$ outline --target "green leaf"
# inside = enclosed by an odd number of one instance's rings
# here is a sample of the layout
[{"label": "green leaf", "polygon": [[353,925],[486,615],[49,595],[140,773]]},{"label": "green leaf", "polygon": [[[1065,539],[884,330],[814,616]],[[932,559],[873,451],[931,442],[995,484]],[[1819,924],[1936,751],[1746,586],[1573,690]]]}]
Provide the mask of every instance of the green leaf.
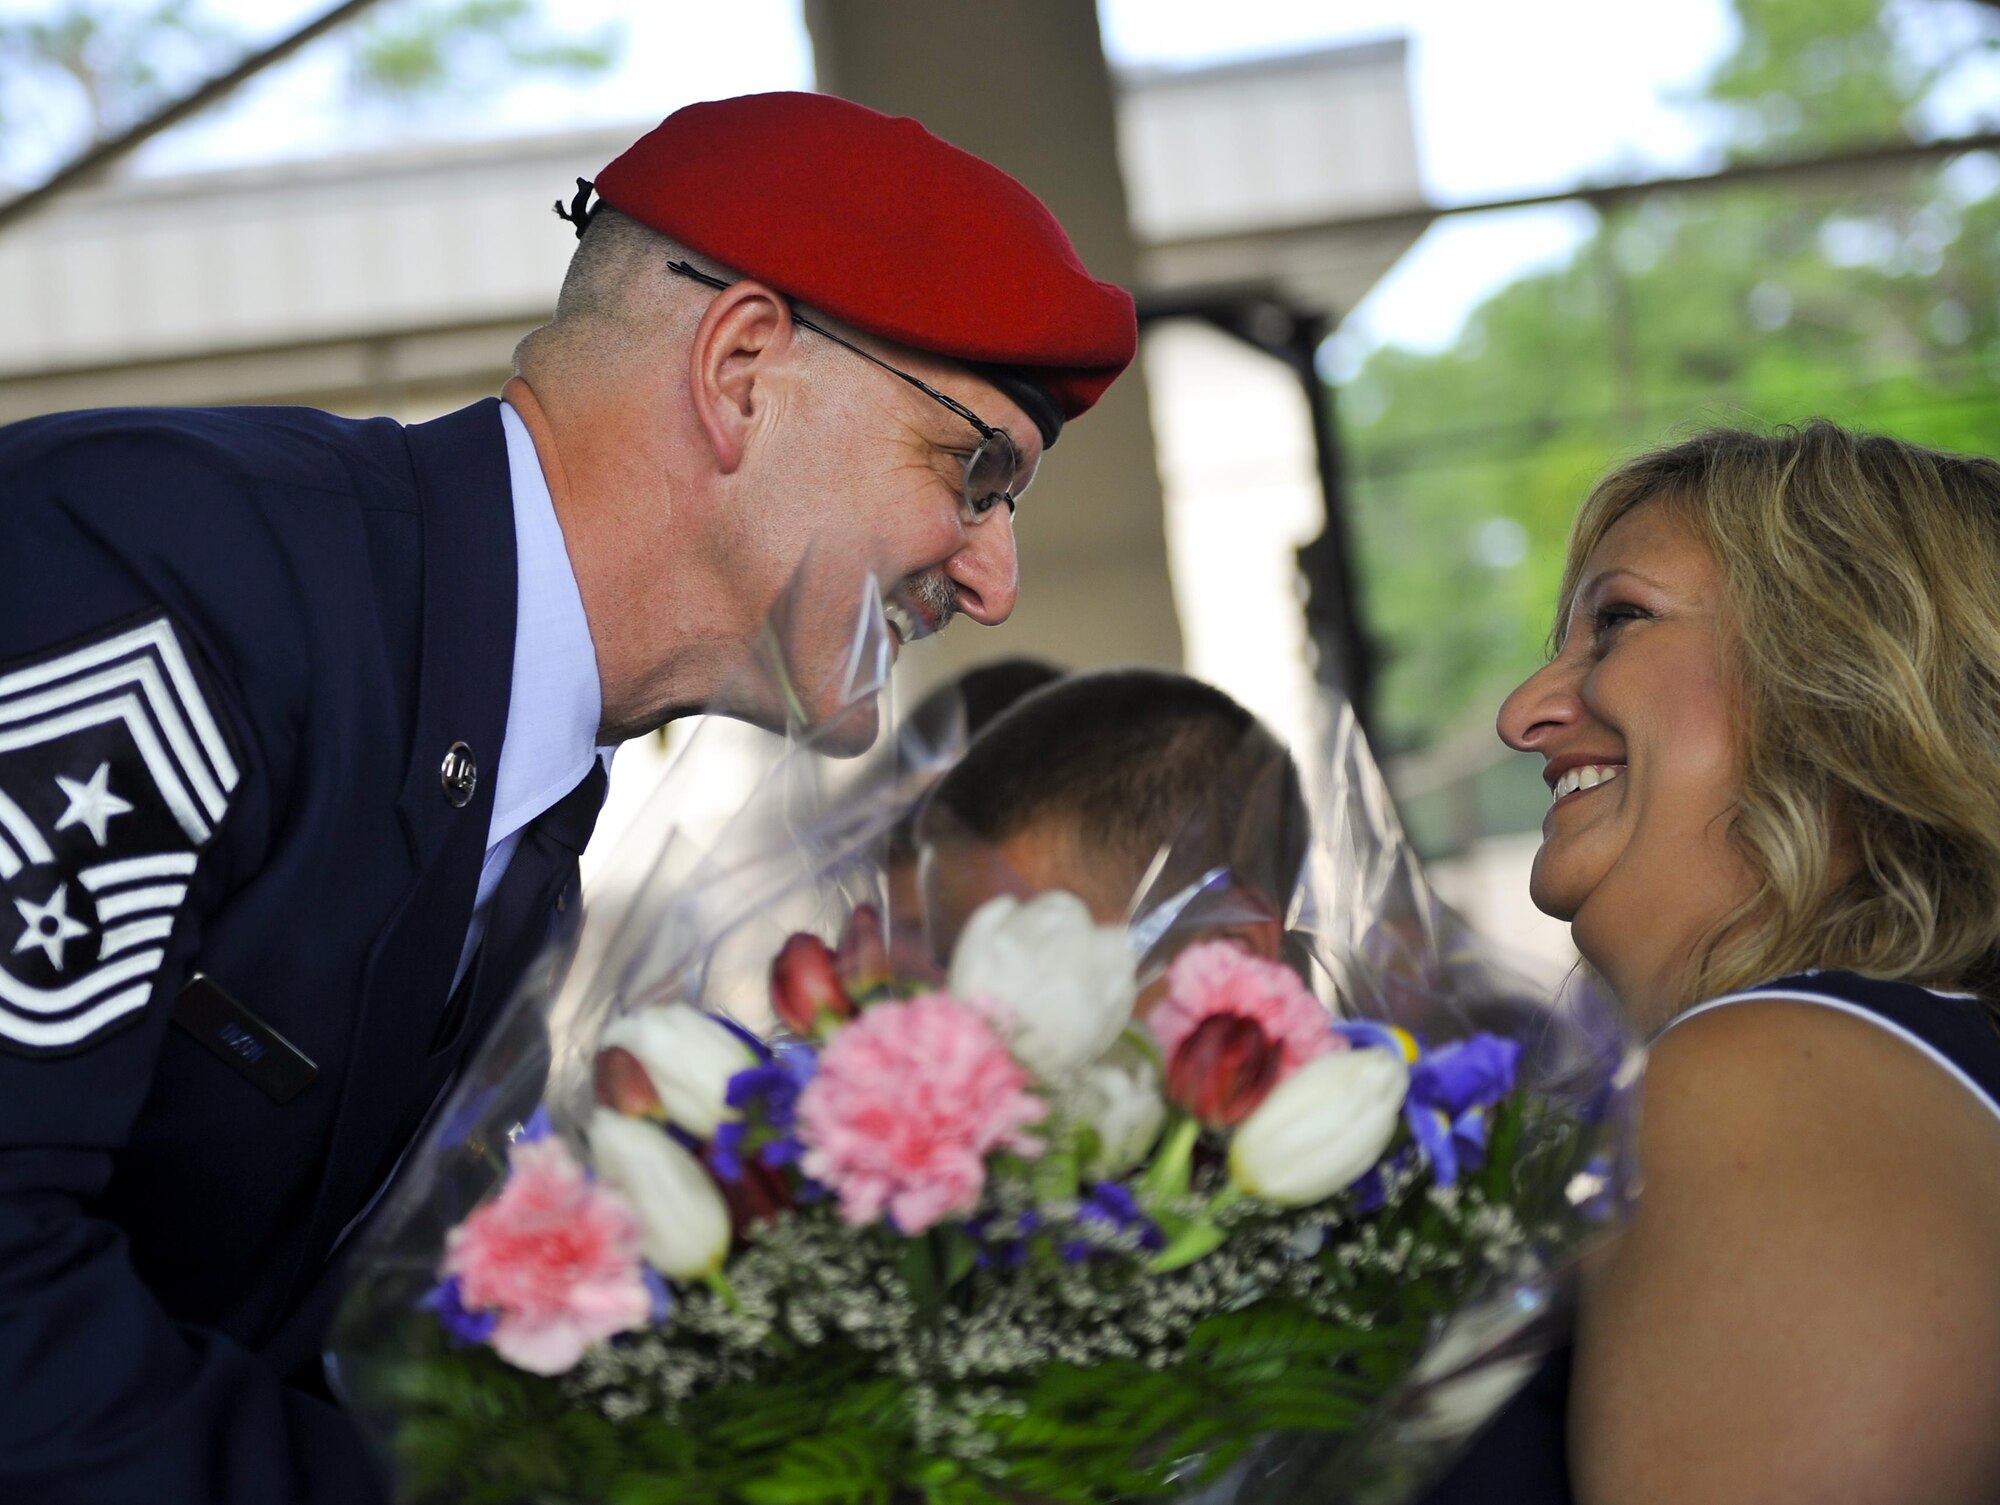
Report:
[{"label": "green leaf", "polygon": [[1198,1325],[1189,1337],[1189,1361],[1225,1369],[1266,1364],[1274,1360],[1325,1362],[1396,1344],[1401,1336],[1388,1326],[1365,1329],[1328,1322],[1286,1303],[1266,1303],[1246,1310],[1209,1319]]},{"label": "green leaf", "polygon": [[879,1471],[879,1460],[863,1435],[801,1437],[781,1450],[770,1472],[741,1485],[740,1495],[747,1505],[857,1505],[887,1499],[888,1489]]},{"label": "green leaf", "polygon": [[1138,1188],[1141,1200],[1152,1205],[1180,1196],[1187,1191],[1193,1151],[1200,1132],[1200,1124],[1190,1116],[1178,1113],[1170,1122],[1153,1160],[1142,1176]]},{"label": "green leaf", "polygon": [[1516,1091],[1502,1100],[1493,1111],[1488,1157],[1479,1177],[1479,1186],[1489,1199],[1497,1202],[1506,1201],[1511,1190],[1512,1173],[1521,1143],[1524,1119],[1523,1114],[1524,1093]]},{"label": "green leaf", "polygon": [[1225,1231],[1216,1224],[1200,1219],[1174,1220],[1181,1225],[1169,1233],[1167,1244],[1149,1262],[1147,1268],[1155,1273],[1167,1273],[1193,1263],[1220,1247],[1227,1237]]},{"label": "green leaf", "polygon": [[930,1237],[922,1236],[904,1241],[897,1263],[897,1269],[920,1311],[935,1311],[942,1302],[944,1287],[940,1277],[935,1248]]},{"label": "green leaf", "polygon": [[1078,1154],[1074,1148],[1052,1148],[1034,1162],[1030,1173],[1036,1199],[1039,1204],[1075,1200],[1080,1190],[1080,1167]]},{"label": "green leaf", "polygon": [[940,1249],[940,1280],[946,1292],[954,1289],[972,1273],[976,1266],[978,1251],[977,1243],[963,1228],[955,1226],[938,1230],[937,1236]]}]

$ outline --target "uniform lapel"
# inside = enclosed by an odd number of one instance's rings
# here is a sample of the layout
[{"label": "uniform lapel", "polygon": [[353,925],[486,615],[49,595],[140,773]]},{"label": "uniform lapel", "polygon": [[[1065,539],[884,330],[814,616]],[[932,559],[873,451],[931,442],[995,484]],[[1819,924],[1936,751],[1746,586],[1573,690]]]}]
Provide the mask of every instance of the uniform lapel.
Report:
[{"label": "uniform lapel", "polygon": [[[482,864],[510,688],[516,612],[516,559],[509,473],[498,401],[488,400],[406,432],[421,504],[423,601],[421,655],[414,729],[397,806],[413,864],[413,880],[370,954],[325,1169],[293,1297],[318,1275],[324,1255],[397,1156],[456,1062],[427,1054],[438,1019],[446,1007]],[[471,790],[460,804],[467,759],[474,770]]]}]

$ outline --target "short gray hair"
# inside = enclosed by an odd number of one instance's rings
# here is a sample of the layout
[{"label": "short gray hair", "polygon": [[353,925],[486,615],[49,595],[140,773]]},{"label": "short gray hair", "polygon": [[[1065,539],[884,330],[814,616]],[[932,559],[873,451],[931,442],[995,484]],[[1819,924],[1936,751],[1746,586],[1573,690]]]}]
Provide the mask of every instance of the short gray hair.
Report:
[{"label": "short gray hair", "polygon": [[720,276],[731,279],[736,275],[605,203],[598,203],[571,259],[558,295],[554,318],[526,336],[516,348],[513,364],[518,372],[529,362],[569,343],[569,336],[594,327],[591,345],[601,351],[604,325],[652,334],[693,304],[698,287],[668,272],[668,262],[689,259]]}]

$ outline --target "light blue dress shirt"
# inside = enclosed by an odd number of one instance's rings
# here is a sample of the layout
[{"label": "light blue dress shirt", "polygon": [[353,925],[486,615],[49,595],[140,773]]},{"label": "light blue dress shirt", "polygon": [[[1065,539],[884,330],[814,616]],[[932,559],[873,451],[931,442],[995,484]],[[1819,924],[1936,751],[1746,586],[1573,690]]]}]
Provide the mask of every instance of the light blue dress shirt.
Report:
[{"label": "light blue dress shirt", "polygon": [[564,538],[532,438],[517,411],[503,401],[501,411],[510,474],[517,563],[517,606],[510,700],[495,781],[495,800],[473,912],[454,983],[455,990],[482,938],[492,900],[525,827],[570,792],[586,774],[594,757],[609,763],[612,749],[595,744],[601,717],[601,689],[593,643]]}]

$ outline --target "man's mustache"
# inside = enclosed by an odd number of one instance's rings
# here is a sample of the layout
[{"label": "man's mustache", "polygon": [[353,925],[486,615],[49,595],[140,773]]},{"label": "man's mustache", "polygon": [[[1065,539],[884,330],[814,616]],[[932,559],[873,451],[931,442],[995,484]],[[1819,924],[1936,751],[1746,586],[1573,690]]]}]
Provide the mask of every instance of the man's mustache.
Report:
[{"label": "man's mustache", "polygon": [[896,593],[912,610],[920,622],[920,635],[929,636],[941,632],[958,611],[958,600],[956,590],[942,569],[933,569],[908,578]]}]

